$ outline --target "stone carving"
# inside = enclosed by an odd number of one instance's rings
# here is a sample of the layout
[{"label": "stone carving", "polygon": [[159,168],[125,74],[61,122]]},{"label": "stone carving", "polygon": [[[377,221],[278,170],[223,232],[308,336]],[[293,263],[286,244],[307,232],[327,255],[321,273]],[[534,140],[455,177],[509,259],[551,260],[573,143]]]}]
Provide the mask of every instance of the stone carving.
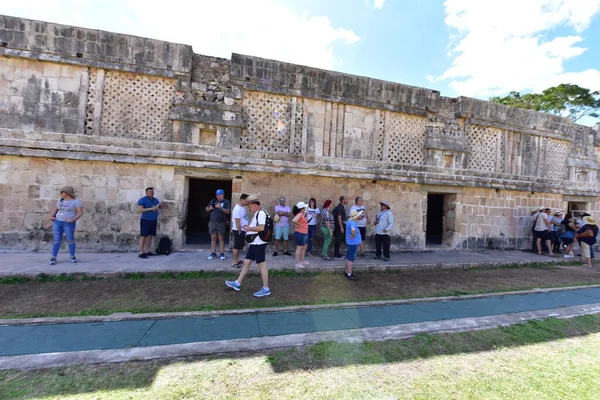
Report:
[{"label": "stone carving", "polygon": [[424,150],[426,118],[406,114],[396,113],[389,113],[388,131],[386,133],[389,137],[389,143],[386,161],[403,164],[414,165],[422,165],[424,162]]},{"label": "stone carving", "polygon": [[158,141],[171,141],[171,124],[168,118],[169,113],[173,104],[176,100],[176,80],[167,78],[147,75],[141,75],[116,71],[107,71],[105,80],[103,98],[102,127],[102,136],[109,136],[124,137]]},{"label": "stone carving", "polygon": [[495,172],[496,168],[496,157],[493,157],[496,153],[498,129],[476,125],[471,125],[466,129],[465,133],[468,139],[468,149],[470,154],[467,168],[476,171],[491,172]]},{"label": "stone carving", "polygon": [[[241,147],[246,149],[280,153],[300,153],[302,137],[301,130],[303,118],[303,111],[302,102],[294,101],[292,97],[276,95],[262,92],[246,91],[244,98],[244,107],[247,117],[247,128],[242,132]],[[294,105],[294,117],[292,120],[292,109]],[[290,141],[293,136],[294,139],[290,147]]]}]

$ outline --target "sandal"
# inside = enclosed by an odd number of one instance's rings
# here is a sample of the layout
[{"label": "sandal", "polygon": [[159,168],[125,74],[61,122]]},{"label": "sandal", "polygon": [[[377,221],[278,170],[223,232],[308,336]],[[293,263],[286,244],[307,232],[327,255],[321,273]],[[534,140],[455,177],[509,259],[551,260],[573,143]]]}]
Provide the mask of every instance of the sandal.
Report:
[{"label": "sandal", "polygon": [[231,267],[234,268],[241,268],[243,265],[243,261],[238,261],[237,263],[232,265]]}]

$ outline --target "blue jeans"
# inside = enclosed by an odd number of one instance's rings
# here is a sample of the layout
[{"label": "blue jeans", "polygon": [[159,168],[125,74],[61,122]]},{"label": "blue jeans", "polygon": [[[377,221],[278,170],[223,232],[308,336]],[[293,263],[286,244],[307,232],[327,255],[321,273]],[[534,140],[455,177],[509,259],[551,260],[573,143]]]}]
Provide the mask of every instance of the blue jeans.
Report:
[{"label": "blue jeans", "polygon": [[308,241],[307,252],[311,252],[313,245],[313,241],[317,231],[317,225],[308,225]]},{"label": "blue jeans", "polygon": [[53,224],[53,231],[54,241],[52,249],[52,257],[56,257],[60,248],[62,240],[63,232],[66,236],[66,239],[68,244],[70,256],[73,257],[75,256],[75,249],[76,249],[74,233],[75,232],[76,222],[69,223],[64,221],[55,220]]}]

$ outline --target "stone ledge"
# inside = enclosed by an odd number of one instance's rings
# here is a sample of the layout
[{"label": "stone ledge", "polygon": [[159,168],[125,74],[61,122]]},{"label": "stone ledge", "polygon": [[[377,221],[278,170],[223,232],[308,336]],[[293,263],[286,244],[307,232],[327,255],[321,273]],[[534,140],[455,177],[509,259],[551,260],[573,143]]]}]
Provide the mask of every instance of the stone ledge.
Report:
[{"label": "stone ledge", "polygon": [[[160,165],[182,167],[222,169],[236,171],[283,173],[302,175],[314,175],[316,171],[322,176],[435,185],[489,188],[495,189],[557,193],[575,195],[600,196],[600,187],[574,187],[572,183],[542,178],[490,173],[465,170],[450,170],[435,167],[402,165],[363,160],[268,153],[247,150],[218,148],[207,146],[187,145],[112,138],[102,138],[80,135],[33,133],[31,139],[26,132],[0,130],[0,154],[37,157]],[[80,137],[87,143],[76,143]],[[128,145],[135,141],[135,147]]]}]

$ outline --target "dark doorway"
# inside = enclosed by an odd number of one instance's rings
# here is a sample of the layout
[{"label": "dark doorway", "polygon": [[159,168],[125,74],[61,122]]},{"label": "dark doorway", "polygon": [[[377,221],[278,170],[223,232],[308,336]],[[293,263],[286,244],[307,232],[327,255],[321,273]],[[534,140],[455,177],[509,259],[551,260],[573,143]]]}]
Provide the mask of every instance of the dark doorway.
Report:
[{"label": "dark doorway", "polygon": [[[209,214],[205,209],[211,200],[215,198],[215,194],[218,189],[223,189],[225,192],[225,198],[231,201],[232,191],[232,181],[197,179],[189,178],[189,188],[188,205],[186,225],[186,244],[193,244],[210,245],[210,237],[208,231]],[[229,226],[228,224],[225,236],[226,243],[228,243],[229,235]]]},{"label": "dark doorway", "polygon": [[567,216],[570,217],[572,216],[576,218],[581,218],[585,211],[587,213],[587,209],[588,203],[582,202],[569,202],[568,205]]},{"label": "dark doorway", "polygon": [[426,245],[441,245],[442,243],[444,209],[444,194],[428,194],[427,199],[426,234]]}]

